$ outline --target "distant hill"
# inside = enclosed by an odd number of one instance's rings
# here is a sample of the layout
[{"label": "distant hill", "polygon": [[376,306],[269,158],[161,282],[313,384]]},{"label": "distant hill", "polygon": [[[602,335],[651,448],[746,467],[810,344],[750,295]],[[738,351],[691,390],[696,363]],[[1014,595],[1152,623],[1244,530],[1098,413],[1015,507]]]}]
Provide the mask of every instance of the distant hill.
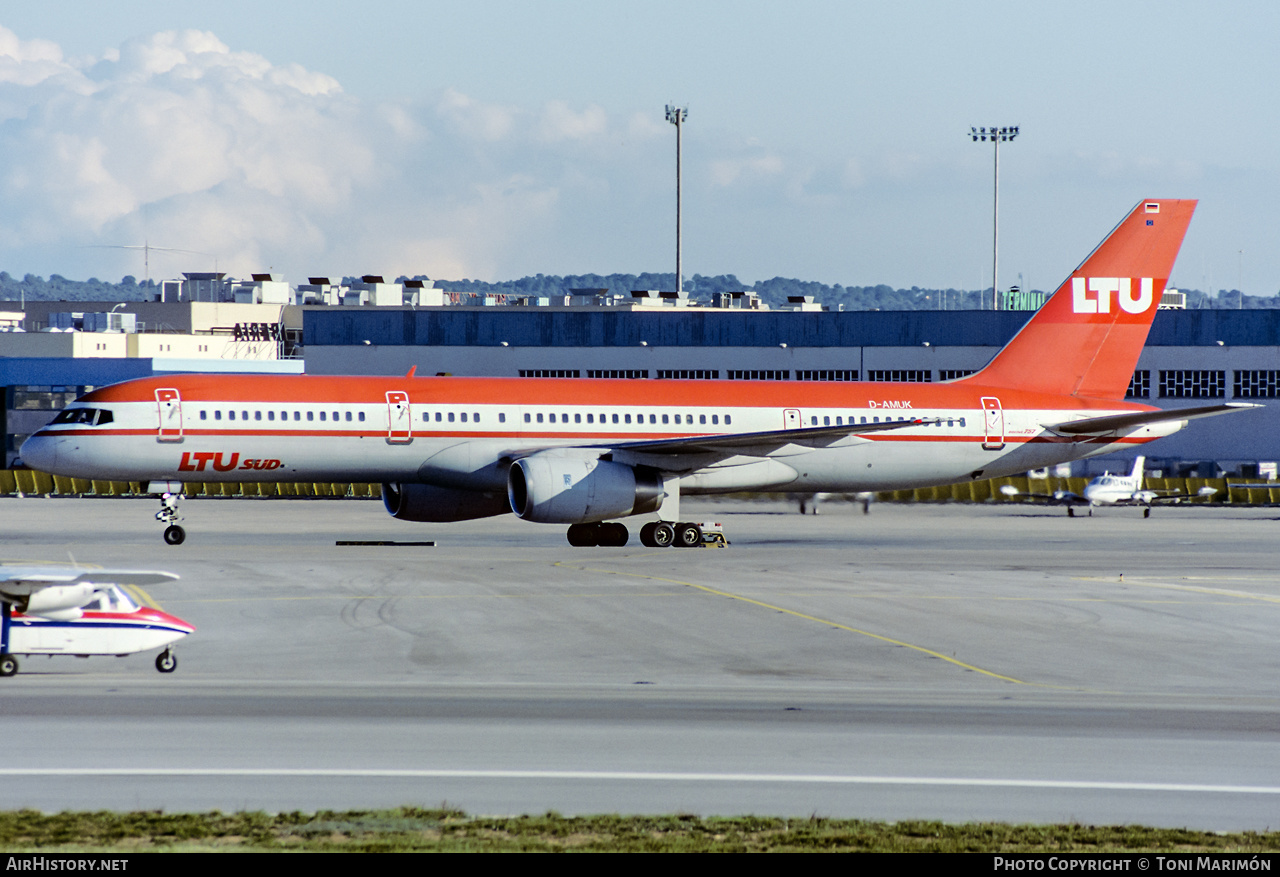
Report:
[{"label": "distant hill", "polygon": [[[921,288],[897,289],[887,285],[861,286],[832,285],[779,277],[746,285],[733,275],[707,276],[697,274],[685,279],[686,291],[692,299],[709,300],[715,293],[745,291],[754,293],[773,308],[785,306],[789,296],[807,296],[832,310],[883,310],[978,309],[984,301],[989,305],[990,291]],[[574,289],[605,289],[628,296],[632,290],[674,290],[674,273],[630,274],[539,275],[498,282],[403,276],[397,279],[433,280],[436,286],[450,291],[548,297],[568,295]],[[126,276],[117,284],[93,278],[80,282],[55,274],[47,279],[29,273],[19,280],[0,270],[0,301],[134,301],[153,300],[159,286],[152,280],[139,283],[134,276]],[[1253,309],[1280,308],[1280,295],[1269,297],[1247,296],[1236,290],[1220,290],[1213,298],[1197,290],[1185,290],[1188,308]]]}]

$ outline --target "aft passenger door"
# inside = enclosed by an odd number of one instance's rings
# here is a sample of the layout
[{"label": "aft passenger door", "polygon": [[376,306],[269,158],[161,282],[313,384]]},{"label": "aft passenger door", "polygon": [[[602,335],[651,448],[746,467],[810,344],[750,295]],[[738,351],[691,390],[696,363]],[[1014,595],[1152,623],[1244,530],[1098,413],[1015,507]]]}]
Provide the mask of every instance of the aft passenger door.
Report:
[{"label": "aft passenger door", "polygon": [[783,409],[784,420],[783,429],[799,429],[802,425],[801,412],[797,409]]},{"label": "aft passenger door", "polygon": [[183,442],[183,429],[180,392],[176,389],[166,389],[156,389],[155,396],[158,408],[158,421],[157,442]]},{"label": "aft passenger door", "polygon": [[1004,446],[1004,420],[1002,408],[999,399],[994,397],[983,397],[981,401],[984,409],[984,437],[983,448],[987,450],[1001,450]]},{"label": "aft passenger door", "polygon": [[386,395],[388,411],[388,443],[410,443],[412,439],[412,415],[408,394],[401,391],[387,391]]}]

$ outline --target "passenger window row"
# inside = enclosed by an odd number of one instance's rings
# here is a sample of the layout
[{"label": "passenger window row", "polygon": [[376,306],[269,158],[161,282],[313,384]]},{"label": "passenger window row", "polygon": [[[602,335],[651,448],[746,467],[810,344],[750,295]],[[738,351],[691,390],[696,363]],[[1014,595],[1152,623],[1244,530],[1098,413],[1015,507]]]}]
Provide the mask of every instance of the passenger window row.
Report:
[{"label": "passenger window row", "polygon": [[[280,410],[278,421],[288,422],[292,413],[292,422],[303,422],[305,413],[305,422],[366,422],[366,412],[339,411],[293,410],[294,411]],[[238,412],[234,410],[226,410],[226,421],[260,421],[277,422],[277,410],[253,410],[251,415],[250,411],[242,409]],[[220,409],[213,409],[212,414],[212,421],[222,421],[224,412]],[[210,419],[208,410],[200,409],[199,419],[205,421]]]},{"label": "passenger window row", "polygon": [[[932,422],[921,424],[923,426],[941,426],[954,427],[958,424],[962,429],[966,424],[965,418],[946,415],[929,415],[921,418]],[[843,415],[837,415],[833,417],[829,415],[811,415],[811,426],[837,426],[846,425]],[[864,424],[869,423],[868,416],[857,417],[850,415],[847,419],[847,425]],[[904,422],[915,417],[898,416],[898,417],[885,417],[882,422]],[[870,423],[881,423],[882,419],[878,416],[871,416]]]}]

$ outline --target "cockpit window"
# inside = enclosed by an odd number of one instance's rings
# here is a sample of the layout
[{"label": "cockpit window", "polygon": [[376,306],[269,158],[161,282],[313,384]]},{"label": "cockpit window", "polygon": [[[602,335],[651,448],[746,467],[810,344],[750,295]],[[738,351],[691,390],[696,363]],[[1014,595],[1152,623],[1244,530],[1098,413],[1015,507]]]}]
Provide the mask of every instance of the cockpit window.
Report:
[{"label": "cockpit window", "polygon": [[82,407],[63,409],[53,420],[51,424],[74,424],[101,425],[113,422],[113,415],[111,411],[104,409],[98,409]]}]

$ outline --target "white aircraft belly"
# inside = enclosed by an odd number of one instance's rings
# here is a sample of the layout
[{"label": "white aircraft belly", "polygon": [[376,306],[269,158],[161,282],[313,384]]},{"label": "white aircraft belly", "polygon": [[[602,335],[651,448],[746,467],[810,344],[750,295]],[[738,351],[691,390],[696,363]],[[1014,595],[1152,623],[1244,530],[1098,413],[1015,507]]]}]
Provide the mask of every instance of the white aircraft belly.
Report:
[{"label": "white aircraft belly", "polygon": [[120,655],[161,648],[182,639],[187,633],[151,623],[147,624],[117,620],[82,619],[74,621],[54,621],[36,618],[18,617],[12,619],[9,631],[9,652],[16,654],[65,654]]}]

